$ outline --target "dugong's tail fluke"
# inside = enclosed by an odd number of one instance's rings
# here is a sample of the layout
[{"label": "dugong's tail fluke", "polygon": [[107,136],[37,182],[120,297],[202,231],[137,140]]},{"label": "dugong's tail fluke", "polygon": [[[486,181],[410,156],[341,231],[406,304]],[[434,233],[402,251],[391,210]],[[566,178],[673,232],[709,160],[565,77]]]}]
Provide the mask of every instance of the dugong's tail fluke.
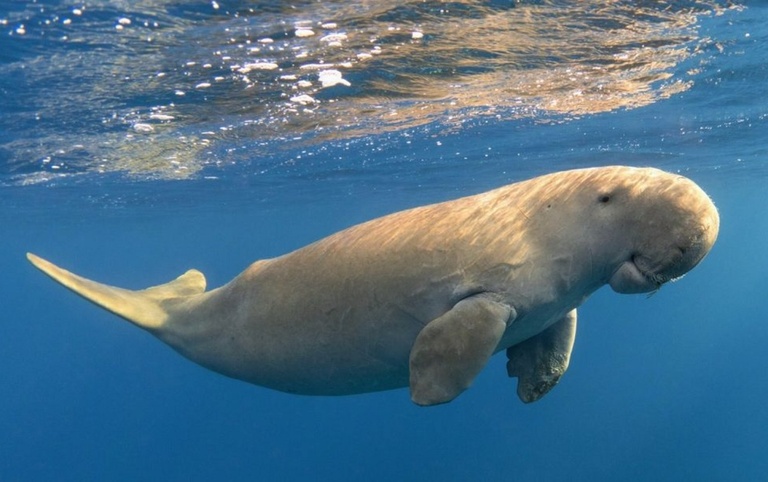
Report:
[{"label": "dugong's tail fluke", "polygon": [[203,274],[196,270],[190,270],[171,282],[142,290],[134,291],[110,286],[92,281],[69,272],[31,253],[27,253],[27,258],[32,264],[55,280],[71,290],[92,302],[141,327],[149,330],[161,328],[168,318],[167,304],[173,300],[199,294],[205,291],[206,282]]}]

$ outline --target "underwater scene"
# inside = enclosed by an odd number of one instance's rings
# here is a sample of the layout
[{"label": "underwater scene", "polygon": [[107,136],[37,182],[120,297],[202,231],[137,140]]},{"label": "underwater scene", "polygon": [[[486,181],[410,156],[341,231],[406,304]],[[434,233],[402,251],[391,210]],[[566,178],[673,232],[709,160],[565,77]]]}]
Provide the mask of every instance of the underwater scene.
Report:
[{"label": "underwater scene", "polygon": [[0,2],[0,388],[0,481],[290,480],[743,481],[768,478],[768,326],[768,146],[768,3],[757,1],[370,0],[127,1],[12,0]]}]

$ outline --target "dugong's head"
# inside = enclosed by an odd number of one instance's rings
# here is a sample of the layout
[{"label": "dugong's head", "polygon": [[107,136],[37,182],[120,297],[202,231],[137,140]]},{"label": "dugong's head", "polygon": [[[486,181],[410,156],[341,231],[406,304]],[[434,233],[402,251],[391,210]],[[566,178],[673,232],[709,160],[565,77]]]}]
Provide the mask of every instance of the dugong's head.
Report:
[{"label": "dugong's head", "polygon": [[719,216],[714,204],[700,187],[685,177],[650,168],[612,167],[597,169],[586,184],[587,190],[594,189],[594,228],[601,231],[602,238],[594,249],[610,259],[607,272],[609,284],[614,291],[621,293],[638,293],[655,291],[666,282],[680,277],[697,265],[712,248],[719,230]]},{"label": "dugong's head", "polygon": [[541,201],[521,207],[527,217],[538,219],[544,232],[577,233],[578,241],[561,236],[555,242],[564,246],[581,246],[593,275],[592,284],[609,284],[614,291],[621,293],[639,293],[655,291],[666,282],[680,277],[696,266],[711,249],[718,234],[719,218],[716,208],[705,192],[692,181],[682,176],[651,168],[638,168],[613,166],[562,172],[543,177],[535,195]]}]

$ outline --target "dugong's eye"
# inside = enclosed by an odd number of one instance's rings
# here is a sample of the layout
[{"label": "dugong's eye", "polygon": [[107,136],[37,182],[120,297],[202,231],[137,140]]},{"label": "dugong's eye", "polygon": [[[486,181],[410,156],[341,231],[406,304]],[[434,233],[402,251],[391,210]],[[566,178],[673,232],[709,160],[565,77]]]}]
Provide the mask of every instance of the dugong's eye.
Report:
[{"label": "dugong's eye", "polygon": [[602,204],[606,204],[610,202],[612,196],[605,194],[598,196],[598,202]]}]

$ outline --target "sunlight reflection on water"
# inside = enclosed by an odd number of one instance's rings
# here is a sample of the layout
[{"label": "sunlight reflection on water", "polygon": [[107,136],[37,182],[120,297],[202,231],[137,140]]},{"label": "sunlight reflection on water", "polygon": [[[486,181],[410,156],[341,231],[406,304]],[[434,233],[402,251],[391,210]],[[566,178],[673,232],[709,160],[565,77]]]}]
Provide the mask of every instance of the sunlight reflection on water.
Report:
[{"label": "sunlight reflection on water", "polygon": [[[280,145],[355,138],[429,125],[451,131],[482,118],[499,119],[534,118],[544,122],[559,122],[594,113],[643,106],[689,89],[698,71],[698,62],[679,70],[680,64],[717,45],[713,39],[699,37],[697,28],[700,16],[721,14],[728,6],[720,2],[576,2],[422,1],[376,2],[238,2],[189,7],[166,1],[93,2],[84,7],[41,7],[10,14],[0,25],[17,57],[0,65],[8,79],[23,79],[9,103],[9,140],[0,144],[0,152],[12,167],[14,183],[35,183],[84,172],[127,172],[142,178],[188,178],[208,166],[245,162]],[[215,146],[237,145],[223,160]]]}]

